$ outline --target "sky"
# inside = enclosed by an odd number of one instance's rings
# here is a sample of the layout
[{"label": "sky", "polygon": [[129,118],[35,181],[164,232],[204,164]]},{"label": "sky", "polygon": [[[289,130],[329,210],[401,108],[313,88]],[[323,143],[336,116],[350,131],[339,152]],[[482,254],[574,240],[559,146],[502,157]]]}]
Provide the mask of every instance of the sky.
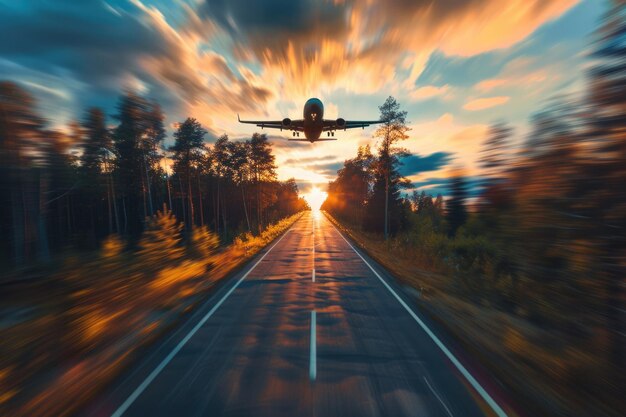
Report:
[{"label": "sky", "polygon": [[[368,120],[379,118],[378,106],[393,95],[408,113],[409,139],[402,144],[413,154],[405,160],[401,172],[409,178],[417,190],[445,193],[449,176],[460,169],[469,177],[477,180],[482,175],[476,161],[490,123],[507,120],[515,129],[515,139],[521,142],[528,131],[530,118],[555,95],[580,93],[583,89],[592,35],[607,5],[601,0],[402,0],[384,1],[362,0],[173,0],[0,0],[0,80],[13,80],[29,90],[52,125],[61,129],[82,116],[87,108],[97,106],[113,116],[120,93],[129,88],[159,102],[166,112],[170,143],[174,124],[190,116],[199,120],[208,131],[207,144],[224,134],[235,140],[249,138],[259,127],[237,124],[237,112],[244,119],[301,118],[304,101],[313,96],[325,102],[325,119]],[[336,133],[337,141],[314,143],[287,142],[290,133],[265,129],[276,153],[279,179],[295,178],[303,192],[316,185],[323,189],[346,159],[355,156],[358,145],[370,144],[375,150],[374,127]]]}]

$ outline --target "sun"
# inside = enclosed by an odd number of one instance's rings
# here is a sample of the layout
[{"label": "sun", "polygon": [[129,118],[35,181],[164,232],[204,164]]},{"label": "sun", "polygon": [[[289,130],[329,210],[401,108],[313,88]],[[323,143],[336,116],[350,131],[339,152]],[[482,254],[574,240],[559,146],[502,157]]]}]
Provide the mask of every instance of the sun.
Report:
[{"label": "sun", "polygon": [[323,191],[316,186],[313,186],[309,192],[304,194],[303,196],[309,205],[312,211],[319,211],[321,206],[327,197],[327,192]]}]

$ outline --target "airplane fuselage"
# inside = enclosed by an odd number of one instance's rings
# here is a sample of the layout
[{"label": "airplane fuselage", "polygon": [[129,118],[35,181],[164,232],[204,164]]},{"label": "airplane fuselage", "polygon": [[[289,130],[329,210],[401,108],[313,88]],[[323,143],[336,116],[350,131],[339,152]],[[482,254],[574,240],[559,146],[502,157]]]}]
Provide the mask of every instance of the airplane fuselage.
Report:
[{"label": "airplane fuselage", "polygon": [[304,121],[303,126],[304,135],[308,140],[313,141],[319,139],[324,127],[323,119],[324,113],[324,107],[322,101],[316,98],[311,98],[305,102],[303,110],[303,117]]}]

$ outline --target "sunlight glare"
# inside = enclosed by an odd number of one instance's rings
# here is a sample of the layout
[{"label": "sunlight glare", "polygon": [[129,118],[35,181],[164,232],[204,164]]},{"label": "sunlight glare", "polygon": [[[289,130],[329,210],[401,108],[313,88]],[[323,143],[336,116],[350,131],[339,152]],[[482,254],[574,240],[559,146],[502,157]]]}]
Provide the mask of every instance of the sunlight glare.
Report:
[{"label": "sunlight glare", "polygon": [[323,191],[316,186],[313,186],[309,192],[303,195],[303,196],[311,208],[312,211],[319,211],[321,206],[327,197],[327,192]]}]

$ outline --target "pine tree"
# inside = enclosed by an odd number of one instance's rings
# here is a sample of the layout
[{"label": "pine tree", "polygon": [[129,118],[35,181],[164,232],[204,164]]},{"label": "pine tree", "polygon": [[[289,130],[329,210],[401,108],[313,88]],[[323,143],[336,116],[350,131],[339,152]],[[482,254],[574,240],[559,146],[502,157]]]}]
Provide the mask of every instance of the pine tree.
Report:
[{"label": "pine tree", "polygon": [[624,345],[624,335],[626,331],[624,292],[624,260],[626,256],[626,193],[624,186],[626,175],[626,86],[626,5],[623,1],[617,0],[612,2],[596,35],[596,43],[593,55],[598,61],[591,71],[591,86],[589,98],[592,115],[589,125],[589,134],[598,145],[598,156],[583,175],[585,179],[599,177],[597,181],[589,182],[587,200],[587,215],[594,219],[602,219],[598,224],[589,224],[592,230],[587,231],[587,236],[593,235],[597,236],[596,248],[600,249],[600,261],[597,267],[597,274],[603,285],[606,296],[605,313],[609,335],[609,357],[612,367],[617,370],[624,369],[626,353]]},{"label": "pine tree", "polygon": [[488,136],[484,143],[479,162],[484,175],[488,177],[487,185],[499,182],[506,176],[506,171],[509,167],[510,156],[509,153],[510,139],[514,130],[504,122],[498,122],[490,126]]},{"label": "pine tree", "polygon": [[112,232],[113,217],[110,185],[107,175],[108,156],[112,148],[112,142],[110,133],[106,126],[105,114],[99,108],[92,108],[88,111],[79,131],[82,138],[82,150],[80,170],[82,175],[81,192],[89,206],[90,226],[94,239],[97,233],[97,220],[101,202],[105,193],[108,206],[108,216],[109,224],[108,233]]},{"label": "pine tree", "polygon": [[186,217],[188,230],[192,228],[195,222],[192,187],[192,181],[203,162],[204,152],[204,137],[207,132],[195,118],[187,118],[184,122],[180,124],[174,135],[175,143],[170,149],[173,153],[172,159],[174,160],[174,172],[177,177],[180,184],[185,184],[185,190],[183,191],[181,186],[181,194],[186,194],[187,200],[188,215]]},{"label": "pine tree", "polygon": [[164,116],[160,104],[153,102],[148,105],[144,116],[146,125],[144,134],[141,142],[141,146],[143,155],[143,165],[145,177],[145,188],[147,192],[148,210],[148,215],[152,215],[153,211],[153,199],[152,190],[156,179],[158,179],[159,163],[161,159],[161,154],[159,153],[160,145],[166,137],[166,133],[163,122]]},{"label": "pine tree", "polygon": [[400,158],[409,154],[404,148],[393,146],[409,138],[407,133],[410,129],[406,124],[407,112],[400,109],[400,104],[391,96],[379,107],[380,113],[380,119],[386,121],[375,132],[374,137],[379,138],[377,161],[374,165],[374,178],[372,195],[368,203],[368,218],[367,225],[370,229],[377,230],[376,224],[382,224],[386,241],[390,233],[395,233],[405,221],[403,217],[402,201],[400,197],[400,189],[409,186],[408,181],[400,175],[398,169],[401,163]]},{"label": "pine tree", "polygon": [[189,246],[191,256],[200,259],[206,259],[211,257],[219,246],[219,236],[211,231],[207,226],[200,226],[194,228],[191,233],[190,245]]},{"label": "pine tree", "polygon": [[[144,158],[142,146],[142,140],[146,130],[146,120],[145,116],[148,105],[145,100],[132,92],[128,93],[122,97],[118,107],[118,113],[115,117],[119,122],[113,133],[115,155],[116,175],[121,193],[124,224],[123,230],[129,234],[133,244],[139,236],[143,228],[143,222],[147,214],[147,208],[142,203],[142,198],[145,194],[145,181]],[[142,204],[144,209],[142,214]]]},{"label": "pine tree", "polygon": [[466,205],[467,195],[467,186],[466,181],[463,176],[457,175],[451,179],[451,195],[446,205],[447,207],[447,217],[449,228],[449,236],[455,236],[459,228],[464,225],[468,217]]},{"label": "pine tree", "polygon": [[268,141],[267,136],[255,133],[249,142],[249,157],[251,174],[255,195],[257,230],[260,235],[266,223],[265,218],[265,209],[273,203],[273,196],[270,195],[265,184],[276,180],[276,171],[275,158],[272,152],[270,143]]},{"label": "pine tree", "polygon": [[35,101],[31,95],[14,83],[8,82],[0,82],[0,179],[2,204],[0,204],[3,235],[12,237],[8,239],[2,239],[2,244],[8,244],[8,251],[3,249],[1,253],[11,253],[15,264],[22,264],[28,256],[29,249],[26,238],[33,233],[32,216],[28,215],[24,202],[29,191],[26,175],[32,158],[33,151],[38,151],[40,146],[41,133],[44,123],[42,118],[35,111]]},{"label": "pine tree", "polygon": [[146,223],[146,228],[139,243],[139,254],[144,268],[162,268],[164,262],[174,262],[181,259],[184,253],[184,249],[181,243],[181,233],[183,225],[178,223],[176,218],[171,211],[164,206],[163,211],[159,211],[148,219]]},{"label": "pine tree", "polygon": [[389,96],[382,105],[378,107],[380,111],[380,119],[385,121],[373,135],[381,140],[378,146],[378,156],[374,168],[374,185],[372,197],[368,203],[368,208],[373,215],[379,211],[378,206],[384,207],[382,221],[385,240],[389,238],[389,233],[395,233],[404,221],[402,217],[403,211],[400,196],[400,189],[409,185],[399,172],[400,158],[409,154],[405,149],[393,145],[409,138],[407,133],[410,129],[406,124],[406,111],[400,109],[400,105],[395,98]]}]

